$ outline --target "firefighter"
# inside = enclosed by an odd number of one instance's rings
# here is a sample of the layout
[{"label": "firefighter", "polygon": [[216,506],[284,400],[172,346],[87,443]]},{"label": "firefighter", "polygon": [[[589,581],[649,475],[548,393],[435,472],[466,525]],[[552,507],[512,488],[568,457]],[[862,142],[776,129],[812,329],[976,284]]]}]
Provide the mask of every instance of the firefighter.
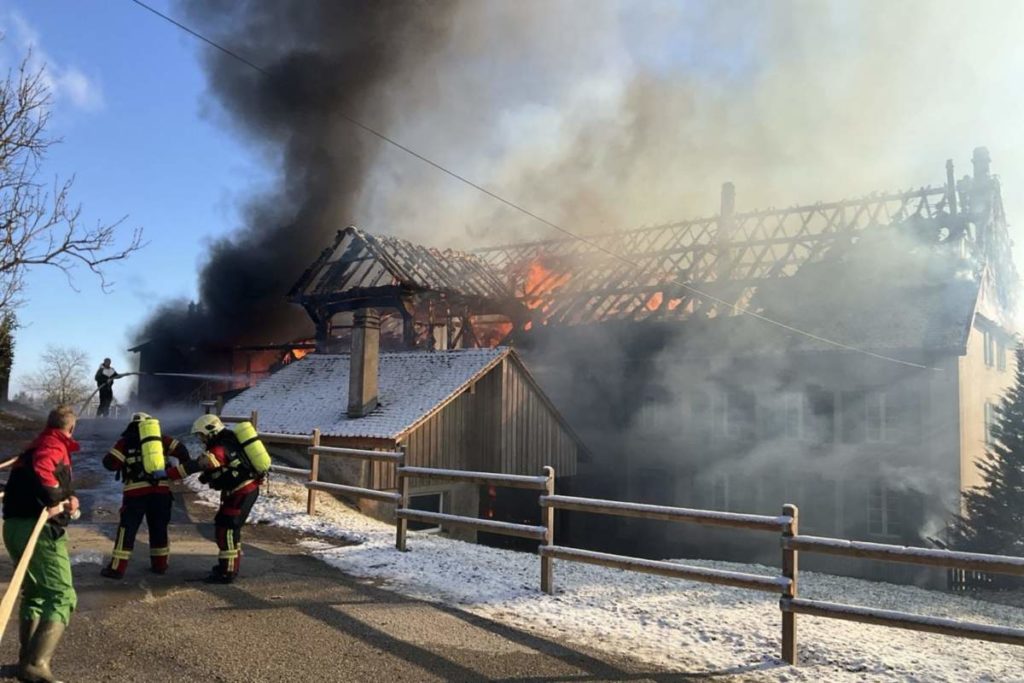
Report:
[{"label": "firefighter", "polygon": [[[135,413],[119,439],[104,457],[103,464],[106,469],[116,472],[116,478],[123,481],[123,496],[118,529],[110,562],[100,570],[103,577],[114,579],[123,579],[134,547],[135,538],[144,517],[147,523],[150,545],[150,570],[158,575],[167,572],[169,557],[168,527],[172,513],[173,497],[166,478],[165,465],[159,463],[157,470],[148,472],[144,466],[143,441],[140,431],[143,426],[159,425],[147,413]],[[175,439],[165,435],[158,437],[164,454],[175,457],[182,466],[190,461],[188,449]]]},{"label": "firefighter", "polygon": [[99,396],[99,405],[96,412],[97,417],[109,417],[109,410],[114,397],[113,390],[113,381],[122,377],[111,367],[111,358],[105,358],[94,375],[94,379],[97,385]]},{"label": "firefighter", "polygon": [[[232,429],[227,429],[216,415],[203,415],[194,422],[191,432],[199,437],[205,448],[203,455],[197,458],[203,470],[200,481],[221,492],[221,504],[215,518],[216,539],[219,551],[218,561],[204,581],[208,583],[231,583],[238,574],[241,555],[241,530],[259,494],[259,489],[263,476],[253,465]],[[186,474],[195,466],[167,472],[172,479]]]}]

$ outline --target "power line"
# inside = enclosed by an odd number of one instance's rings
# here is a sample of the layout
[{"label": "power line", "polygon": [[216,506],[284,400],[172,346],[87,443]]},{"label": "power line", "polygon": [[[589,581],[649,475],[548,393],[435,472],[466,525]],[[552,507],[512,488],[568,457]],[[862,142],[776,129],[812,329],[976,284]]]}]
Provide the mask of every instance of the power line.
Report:
[{"label": "power line", "polygon": [[[421,154],[381,132],[341,112],[336,112],[338,117],[445,174],[514,210],[535,220],[625,264],[640,269],[639,263],[604,247],[591,239],[573,232],[480,185]],[[827,338],[770,318],[730,301],[722,299],[672,277],[666,284],[674,284],[699,297],[726,306],[738,314],[749,316],[787,331],[839,349],[857,353],[877,359],[919,369],[941,371],[940,369],[884,355]],[[223,46],[140,0],[130,0],[134,3],[221,52],[264,75],[271,76],[269,71],[239,54]]]}]

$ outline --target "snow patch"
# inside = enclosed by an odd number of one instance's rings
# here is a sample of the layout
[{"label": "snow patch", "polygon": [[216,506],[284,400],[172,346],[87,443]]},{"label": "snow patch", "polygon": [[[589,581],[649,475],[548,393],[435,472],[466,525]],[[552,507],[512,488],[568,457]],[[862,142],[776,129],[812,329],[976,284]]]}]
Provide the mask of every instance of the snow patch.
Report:
[{"label": "snow patch", "polygon": [[[539,592],[539,558],[532,554],[485,547],[430,534],[410,532],[406,554],[394,549],[395,527],[366,517],[327,496],[320,496],[316,518],[305,516],[305,488],[294,480],[274,477],[271,494],[260,497],[250,518],[321,537],[303,541],[301,545],[325,562],[353,576],[376,579],[391,589],[412,597],[454,605],[466,611],[556,640],[637,659],[672,670],[738,675],[757,680],[786,681],[943,681],[1022,680],[1021,649],[1010,646],[799,615],[800,667],[787,667],[780,659],[781,616],[776,595],[560,561],[555,562],[556,595]],[[1024,610],[935,591],[811,572],[800,572],[800,597],[984,623],[1024,627]],[[778,567],[688,559],[685,564],[777,577]],[[360,544],[338,547],[323,538],[338,538]]]}]

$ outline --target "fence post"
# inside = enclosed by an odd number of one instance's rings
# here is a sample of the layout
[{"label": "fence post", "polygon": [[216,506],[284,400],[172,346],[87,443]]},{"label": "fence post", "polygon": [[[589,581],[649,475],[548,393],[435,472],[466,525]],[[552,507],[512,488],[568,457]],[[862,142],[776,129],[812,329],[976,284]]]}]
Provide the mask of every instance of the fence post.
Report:
[{"label": "fence post", "polygon": [[[314,482],[318,481],[319,460],[320,456],[316,449],[320,446],[321,434],[319,428],[315,428],[312,433],[311,447],[310,452],[310,468],[309,481]],[[307,514],[311,516],[315,514],[317,490],[310,488],[307,492]]]},{"label": "fence post", "polygon": [[[782,556],[782,572],[784,577],[790,579],[790,584],[784,592],[782,597],[783,601],[797,597],[798,588],[798,551],[785,547],[787,539],[799,534],[798,513],[798,506],[786,503],[783,507],[783,515],[791,518],[791,522],[784,527],[782,534],[783,551]],[[798,656],[796,614],[787,610],[782,610],[782,657],[785,662],[795,666],[798,662]]]},{"label": "fence post", "polygon": [[252,410],[250,416],[250,421],[254,428],[258,431],[258,411]]},{"label": "fence post", "polygon": [[396,507],[396,548],[404,553],[407,549],[406,545],[408,526],[408,520],[397,516],[397,512],[406,509],[409,503],[409,478],[405,476],[401,469],[405,464],[406,445],[402,444],[399,449],[403,456],[401,460],[396,467],[398,488],[400,496],[400,499]]},{"label": "fence post", "polygon": [[222,395],[218,395],[218,396],[215,402],[216,412],[215,414],[219,416],[223,414],[223,409],[224,401]]},{"label": "fence post", "polygon": [[[541,505],[541,521],[546,530],[542,546],[549,547],[553,545],[555,508],[552,506]],[[548,594],[553,594],[554,590],[553,581],[553,557],[541,555],[541,590]],[[544,471],[546,476],[545,491],[545,496],[552,496],[555,492],[555,469],[550,466],[545,466]]]}]

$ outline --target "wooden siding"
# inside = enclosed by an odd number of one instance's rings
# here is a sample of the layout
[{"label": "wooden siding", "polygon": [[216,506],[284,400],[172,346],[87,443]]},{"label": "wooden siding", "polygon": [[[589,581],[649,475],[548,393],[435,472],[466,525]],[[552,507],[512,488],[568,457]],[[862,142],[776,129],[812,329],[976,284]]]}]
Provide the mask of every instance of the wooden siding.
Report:
[{"label": "wooden siding", "polygon": [[566,430],[532,383],[514,362],[507,358],[501,363],[502,387],[500,445],[501,472],[520,474],[540,474],[545,465],[554,466],[557,476],[571,476],[575,474],[578,460],[581,454],[581,446],[570,432]]},{"label": "wooden siding", "polygon": [[[537,475],[542,473],[544,465],[552,465],[559,476],[574,476],[582,448],[571,433],[567,431],[517,365],[507,358],[476,382],[475,387],[464,392],[410,433],[404,440],[407,464],[413,466]],[[394,466],[388,463],[372,463],[372,487],[383,489],[398,487]]]}]

